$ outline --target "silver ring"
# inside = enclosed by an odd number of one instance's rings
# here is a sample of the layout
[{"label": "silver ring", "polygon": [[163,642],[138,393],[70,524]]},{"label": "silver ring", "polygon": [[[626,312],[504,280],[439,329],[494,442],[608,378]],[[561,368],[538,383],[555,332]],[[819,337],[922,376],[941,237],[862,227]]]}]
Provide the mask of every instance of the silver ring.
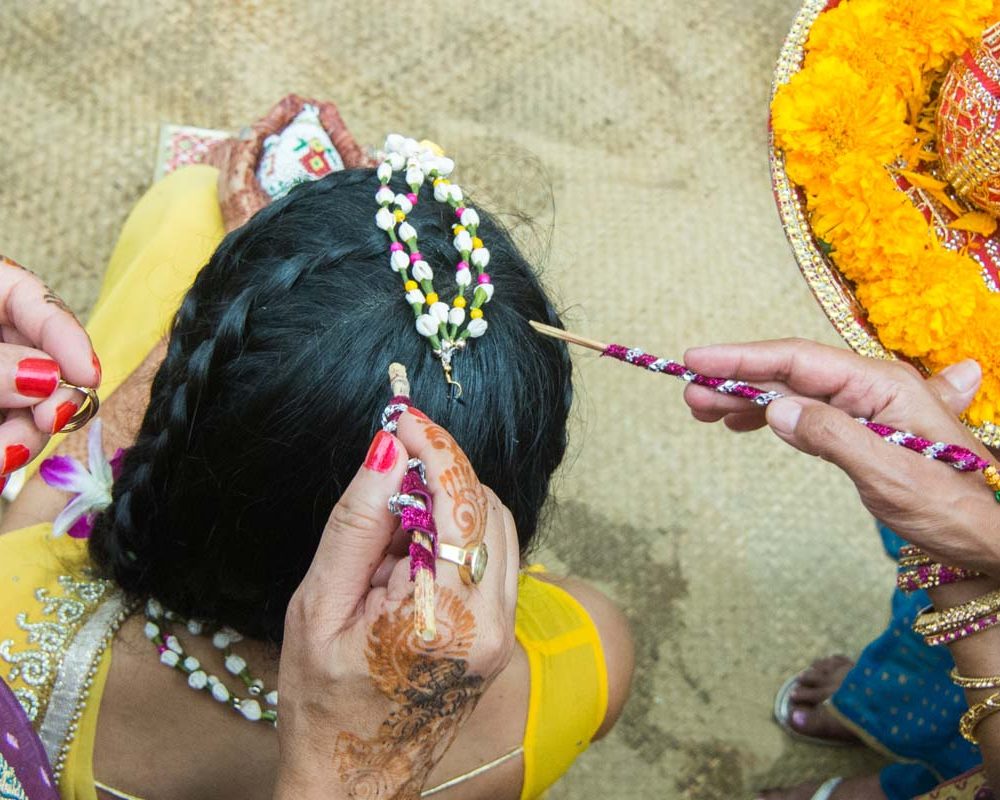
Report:
[{"label": "silver ring", "polygon": [[445,543],[438,543],[438,558],[457,565],[460,577],[465,584],[472,585],[480,583],[484,575],[488,561],[488,551],[485,541],[471,547],[462,547]]}]

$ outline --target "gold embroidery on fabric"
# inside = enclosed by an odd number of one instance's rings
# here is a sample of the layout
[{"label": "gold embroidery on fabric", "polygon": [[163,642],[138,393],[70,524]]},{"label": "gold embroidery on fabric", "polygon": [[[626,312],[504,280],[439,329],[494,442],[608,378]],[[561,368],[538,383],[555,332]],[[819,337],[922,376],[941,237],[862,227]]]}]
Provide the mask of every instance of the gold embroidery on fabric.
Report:
[{"label": "gold embroidery on fabric", "polygon": [[65,574],[57,579],[62,591],[61,595],[51,593],[45,588],[36,588],[35,597],[41,606],[41,614],[48,619],[31,622],[27,613],[19,613],[16,618],[17,626],[27,633],[27,644],[34,647],[20,649],[12,638],[0,641],[0,670],[4,661],[9,667],[5,678],[32,723],[44,717],[58,666],[68,644],[87,616],[105,595],[111,584],[105,581],[78,580]]},{"label": "gold embroidery on fabric", "polygon": [[13,694],[19,702],[29,718],[32,722],[37,717],[38,709],[38,699],[34,692],[24,689],[13,690]]},{"label": "gold embroidery on fabric", "polygon": [[48,709],[38,728],[38,733],[51,763],[55,780],[59,782],[91,693],[92,686],[103,656],[123,621],[132,611],[119,592],[115,591],[91,613],[68,644],[56,671],[56,677],[50,696]]}]

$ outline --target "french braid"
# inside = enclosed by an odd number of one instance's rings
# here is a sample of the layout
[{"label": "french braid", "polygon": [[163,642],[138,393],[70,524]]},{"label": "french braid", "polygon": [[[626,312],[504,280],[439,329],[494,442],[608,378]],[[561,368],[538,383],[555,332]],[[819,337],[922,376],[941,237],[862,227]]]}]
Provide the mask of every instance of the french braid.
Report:
[{"label": "french braid", "polygon": [[[186,294],[173,320],[166,355],[152,383],[150,401],[134,445],[126,453],[110,506],[97,521],[88,546],[98,573],[115,580],[134,601],[154,596],[179,613],[230,625],[251,636],[281,641],[286,604],[308,567],[329,512],[361,462],[385,400],[385,369],[390,360],[402,360],[410,369],[414,395],[424,411],[450,429],[482,479],[514,513],[523,550],[534,536],[550,477],[566,450],[566,421],[572,397],[570,356],[562,344],[532,334],[527,318],[561,324],[532,271],[502,228],[484,212],[482,226],[491,238],[491,273],[502,288],[491,305],[491,329],[458,358],[457,370],[468,395],[463,403],[448,403],[439,365],[413,327],[412,311],[401,301],[398,278],[386,264],[384,238],[372,223],[371,198],[378,183],[372,170],[355,170],[300,186],[225,238]],[[437,269],[451,264],[450,217],[434,202],[420,203],[411,216],[421,231],[421,250]]]}]

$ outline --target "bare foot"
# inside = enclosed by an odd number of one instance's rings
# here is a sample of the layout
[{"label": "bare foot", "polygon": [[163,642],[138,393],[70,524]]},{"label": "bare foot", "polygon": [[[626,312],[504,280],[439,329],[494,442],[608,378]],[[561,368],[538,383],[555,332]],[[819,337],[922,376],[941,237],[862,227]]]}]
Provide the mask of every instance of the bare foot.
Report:
[{"label": "bare foot", "polygon": [[[831,796],[831,800],[887,800],[881,789],[878,774],[845,779],[836,789]],[[756,795],[757,800],[810,800],[822,782],[812,781],[788,788],[763,790]]]},{"label": "bare foot", "polygon": [[835,693],[854,664],[847,656],[836,655],[815,661],[799,678],[799,683],[790,696],[793,705],[789,722],[794,730],[805,735],[826,739],[845,741],[857,741],[857,736],[828,711],[825,701]]}]

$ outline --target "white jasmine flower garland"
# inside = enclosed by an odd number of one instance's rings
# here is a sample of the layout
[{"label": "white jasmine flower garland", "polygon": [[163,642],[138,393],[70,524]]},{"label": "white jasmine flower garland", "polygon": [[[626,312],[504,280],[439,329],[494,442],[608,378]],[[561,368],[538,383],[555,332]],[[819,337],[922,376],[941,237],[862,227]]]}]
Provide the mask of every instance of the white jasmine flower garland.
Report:
[{"label": "white jasmine flower garland", "polygon": [[[199,620],[190,619],[186,620],[170,611],[166,611],[158,601],[151,599],[146,604],[145,636],[157,647],[161,663],[185,675],[187,685],[194,690],[208,692],[216,701],[228,705],[251,722],[264,721],[276,726],[277,719],[278,691],[266,691],[263,681],[250,675],[245,659],[229,650],[232,644],[241,640],[242,636],[231,628],[221,627],[212,634],[212,644],[223,653],[225,669],[240,679],[246,686],[250,697],[240,698],[233,695],[225,684],[216,676],[206,671],[197,658],[187,655],[179,639],[174,635],[166,631],[164,626],[172,622],[181,624],[193,635],[203,635],[205,624]],[[263,708],[258,698],[262,696],[268,708]]]},{"label": "white jasmine flower garland", "polygon": [[[406,302],[413,308],[417,332],[429,340],[435,354],[442,362],[447,381],[451,384],[451,360],[454,354],[465,346],[467,339],[482,336],[489,327],[481,309],[494,295],[490,276],[485,270],[489,263],[490,253],[478,236],[479,216],[475,209],[463,207],[464,194],[459,186],[448,180],[454,168],[454,162],[442,154],[436,146],[396,134],[389,134],[386,138],[381,162],[377,169],[380,186],[375,195],[379,208],[375,216],[376,225],[387,233],[390,240],[390,266],[403,280]],[[417,231],[406,218],[418,202],[420,189],[426,180],[432,181],[434,200],[450,205],[458,220],[452,227],[452,243],[459,255],[455,277],[458,292],[449,305],[440,299],[434,287],[434,271],[419,251]],[[410,193],[395,193],[389,186],[392,176],[402,171]],[[472,267],[476,272],[476,287],[470,302],[466,295],[473,282]]]}]

